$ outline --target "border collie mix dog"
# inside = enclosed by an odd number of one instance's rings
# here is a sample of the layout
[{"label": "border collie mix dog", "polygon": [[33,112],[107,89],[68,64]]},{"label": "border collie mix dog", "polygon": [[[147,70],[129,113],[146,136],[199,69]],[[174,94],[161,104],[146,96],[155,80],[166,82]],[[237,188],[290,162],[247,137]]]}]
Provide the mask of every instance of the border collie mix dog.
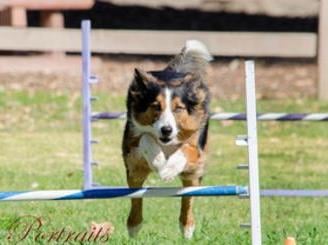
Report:
[{"label": "border collie mix dog", "polygon": [[[208,114],[209,94],[205,79],[205,69],[212,56],[201,42],[194,40],[189,40],[179,54],[171,60],[165,70],[145,72],[139,69],[135,69],[134,79],[129,87],[127,99],[127,121],[123,141],[123,156],[127,172],[127,181],[130,188],[136,188],[141,187],[151,171],[157,172],[162,180],[169,181],[177,176],[181,178],[184,187],[200,185],[204,170],[204,152],[206,147],[209,113]],[[192,210],[192,197],[183,197],[181,203],[180,224],[183,235],[187,238],[192,237],[195,226]],[[130,236],[135,236],[141,227],[142,219],[142,198],[133,198],[127,224]]]}]

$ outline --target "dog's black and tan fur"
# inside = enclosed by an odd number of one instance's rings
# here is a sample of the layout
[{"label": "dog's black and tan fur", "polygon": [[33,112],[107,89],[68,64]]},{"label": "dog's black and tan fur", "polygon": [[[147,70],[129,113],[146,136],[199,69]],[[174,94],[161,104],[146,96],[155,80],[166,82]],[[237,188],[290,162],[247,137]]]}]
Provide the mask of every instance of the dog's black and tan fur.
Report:
[{"label": "dog's black and tan fur", "polygon": [[[205,68],[211,57],[203,44],[197,41],[188,41],[183,50],[168,65],[164,70],[147,72],[136,69],[134,79],[129,87],[127,99],[127,121],[125,129],[122,148],[127,174],[127,180],[129,187],[134,188],[142,186],[150,172],[156,171],[163,180],[170,180],[176,176],[180,177],[184,187],[200,185],[204,170],[204,154],[206,147],[209,114],[208,110],[209,100],[209,93],[205,79]],[[192,197],[183,197],[181,204],[180,223],[184,237],[191,238],[195,224],[192,212]],[[142,199],[136,198],[131,200],[131,208],[127,223],[130,235],[135,235],[141,227],[142,219]]]}]

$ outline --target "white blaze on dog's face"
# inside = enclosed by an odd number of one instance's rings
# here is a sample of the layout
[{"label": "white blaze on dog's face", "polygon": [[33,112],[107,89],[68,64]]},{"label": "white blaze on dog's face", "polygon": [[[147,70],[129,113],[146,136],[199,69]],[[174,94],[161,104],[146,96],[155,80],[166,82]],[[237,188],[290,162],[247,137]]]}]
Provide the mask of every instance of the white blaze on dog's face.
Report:
[{"label": "white blaze on dog's face", "polygon": [[207,99],[203,90],[199,88],[197,81],[193,81],[186,75],[181,76],[174,74],[172,75],[179,78],[164,81],[148,73],[136,69],[135,74],[135,79],[130,87],[127,104],[128,104],[128,113],[134,126],[135,135],[140,135],[144,133],[150,133],[161,145],[168,145],[177,144],[185,140],[193,133],[200,128],[207,108]]},{"label": "white blaze on dog's face", "polygon": [[174,143],[178,143],[177,138],[176,139],[178,132],[177,123],[174,115],[172,109],[172,91],[167,87],[164,88],[163,99],[164,103],[162,103],[162,111],[159,118],[157,119],[153,125],[155,129],[156,133],[160,140],[160,142],[166,144],[171,142]]}]

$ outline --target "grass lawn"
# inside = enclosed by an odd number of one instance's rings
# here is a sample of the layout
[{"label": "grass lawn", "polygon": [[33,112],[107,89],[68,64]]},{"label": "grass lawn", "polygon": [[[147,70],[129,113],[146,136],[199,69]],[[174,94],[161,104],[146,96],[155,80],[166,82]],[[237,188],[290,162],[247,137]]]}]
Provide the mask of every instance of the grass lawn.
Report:
[{"label": "grass lawn", "polygon": [[[16,190],[81,188],[82,184],[81,121],[79,92],[73,94],[45,91],[34,92],[0,91],[0,186],[3,191]],[[145,200],[144,225],[139,237],[135,239],[128,239],[125,224],[129,207],[129,199],[69,201],[29,202],[2,202],[0,210],[0,244],[15,244],[27,227],[20,226],[12,235],[8,229],[18,217],[22,217],[32,223],[33,218],[27,216],[42,217],[43,225],[40,229],[44,234],[57,231],[63,228],[78,232],[87,231],[92,221],[99,222],[109,221],[115,226],[115,230],[108,243],[117,244],[250,244],[250,232],[246,229],[241,229],[238,225],[249,221],[249,201],[232,197],[196,198],[195,207],[197,226],[193,240],[187,242],[180,237],[178,221],[180,200],[171,198],[149,199]],[[259,140],[261,188],[328,188],[327,172],[328,166],[328,136],[327,123],[321,122],[261,122],[259,126]],[[295,236],[299,244],[325,244],[328,240],[328,200],[321,198],[264,198],[262,202],[263,244],[281,244],[286,236]],[[220,122],[212,121],[210,127],[210,135],[207,172],[203,185],[228,184],[247,185],[247,171],[236,170],[236,164],[246,162],[246,149],[234,146],[234,139],[236,135],[245,133],[245,124],[241,122]],[[101,144],[94,146],[95,159],[101,163],[95,170],[97,182],[109,185],[125,185],[125,173],[121,157],[120,146],[124,121],[119,121],[95,122],[94,129],[95,138],[100,140]],[[328,112],[328,104],[308,100],[288,101],[265,101],[258,101],[258,111],[281,112]],[[95,103],[95,111],[124,110],[124,96],[109,96],[99,93],[101,100]],[[213,110],[244,111],[243,101],[213,101],[212,106]],[[156,175],[152,175],[145,184],[155,186],[180,186],[179,180],[163,184]],[[20,244],[34,244],[38,232],[35,224],[32,231]],[[39,244],[49,244],[45,239],[40,239]],[[12,238],[8,240],[10,233]]]}]

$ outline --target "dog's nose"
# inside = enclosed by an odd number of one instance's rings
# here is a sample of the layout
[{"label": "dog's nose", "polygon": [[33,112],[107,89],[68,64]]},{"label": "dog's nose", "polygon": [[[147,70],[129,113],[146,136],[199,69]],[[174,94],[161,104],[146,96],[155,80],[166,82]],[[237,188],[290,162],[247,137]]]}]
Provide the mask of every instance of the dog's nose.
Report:
[{"label": "dog's nose", "polygon": [[163,136],[170,136],[172,132],[172,127],[170,126],[164,126],[161,128],[161,132]]}]

